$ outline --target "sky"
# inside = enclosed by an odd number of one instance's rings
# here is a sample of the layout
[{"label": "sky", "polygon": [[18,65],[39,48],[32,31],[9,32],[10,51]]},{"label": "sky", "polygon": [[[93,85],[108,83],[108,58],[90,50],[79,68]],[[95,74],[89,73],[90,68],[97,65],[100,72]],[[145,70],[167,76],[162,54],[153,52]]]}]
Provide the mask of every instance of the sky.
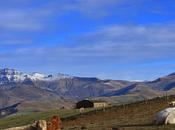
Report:
[{"label": "sky", "polygon": [[75,76],[92,77],[97,77],[103,79],[143,80],[152,80],[169,74],[175,72],[175,0],[48,0],[0,0],[0,68],[13,68],[27,73],[40,72],[48,74],[55,73],[63,73]]}]

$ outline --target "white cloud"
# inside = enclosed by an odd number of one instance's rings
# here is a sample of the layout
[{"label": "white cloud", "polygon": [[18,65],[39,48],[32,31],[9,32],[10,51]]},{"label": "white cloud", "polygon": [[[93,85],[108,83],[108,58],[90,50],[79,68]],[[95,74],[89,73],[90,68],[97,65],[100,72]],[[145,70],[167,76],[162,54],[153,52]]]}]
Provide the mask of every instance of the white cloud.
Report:
[{"label": "white cloud", "polygon": [[119,14],[123,15],[124,11],[120,10],[121,8],[125,10],[126,9],[131,8],[135,10],[135,6],[132,5],[137,5],[139,6],[143,4],[143,3],[138,1],[136,2],[131,2],[127,0],[108,0],[110,1],[104,0],[74,0],[70,1],[60,0],[59,1],[53,0],[48,1],[36,0],[23,0],[25,1],[19,0],[8,0],[4,1],[0,1],[0,29],[14,30],[21,31],[38,31],[46,29],[48,29],[49,20],[54,19],[56,19],[66,14],[67,13],[78,13],[82,14],[91,18],[97,17],[98,18],[103,17],[114,14]]},{"label": "white cloud", "polygon": [[36,60],[36,61],[43,58],[46,60],[52,59],[54,61],[59,60],[63,60],[72,61],[72,59],[79,62],[83,62],[85,60],[101,62],[102,63],[106,61],[110,62],[119,63],[125,63],[146,62],[157,61],[161,60],[174,59],[175,54],[174,49],[175,51],[175,30],[173,29],[174,25],[168,25],[165,27],[161,25],[157,26],[153,25],[152,26],[124,25],[113,25],[115,26],[102,27],[94,32],[75,38],[74,43],[67,45],[59,45],[52,47],[46,47],[23,49],[19,49],[15,54],[11,54],[12,58],[18,57],[19,58],[32,58]]},{"label": "white cloud", "polygon": [[46,47],[19,48],[17,50],[5,52],[0,52],[0,63],[5,66],[13,66],[17,68],[21,67],[24,68],[31,68],[38,71],[41,69],[44,71],[50,71],[61,70],[61,72],[71,73],[80,76],[96,76],[104,78],[127,79],[133,80],[134,79],[151,79],[173,72],[174,68],[175,47],[175,43],[174,34],[175,36],[174,24],[165,26],[159,25],[155,25],[148,26],[138,25],[115,25],[111,26],[101,27],[94,32],[89,33],[85,35],[75,38],[74,43],[67,45],[61,45]]},{"label": "white cloud", "polygon": [[[55,31],[55,27],[58,32],[60,27],[66,26],[68,29],[70,25],[64,25],[64,20],[68,20],[63,18],[64,16],[73,14],[79,17],[84,16],[87,20],[91,20],[95,18],[102,18],[99,20],[102,20],[108,16],[112,16],[116,18],[123,19],[129,21],[127,18],[132,18],[138,15],[140,11],[143,12],[150,12],[150,10],[167,10],[162,7],[163,4],[158,5],[153,2],[155,6],[150,8],[149,7],[150,0],[133,0],[135,1],[129,0],[73,0],[69,1],[63,0],[51,0],[47,1],[39,0],[6,0],[4,1],[0,1],[0,34],[8,34],[11,36],[4,36],[0,35],[0,44],[2,44],[1,40],[2,41],[19,41],[23,35],[23,34],[27,35],[31,35],[31,33],[41,33],[50,31]],[[131,31],[123,28],[125,27],[121,28],[118,26],[114,28],[108,28],[108,33],[109,37],[115,37],[111,35],[121,35],[123,30],[125,33]],[[139,27],[132,30],[135,34],[138,33],[140,35],[144,34],[144,27]],[[30,40],[35,38],[28,37],[24,40],[22,38],[21,42]],[[151,28],[149,33],[155,33],[151,32]],[[115,30],[118,30],[118,34],[117,33]],[[134,37],[131,34],[130,37]],[[163,34],[161,37],[165,37]],[[115,31],[115,33],[111,32]],[[166,35],[166,37],[168,36],[170,35]],[[157,35],[160,36],[160,34]],[[38,36],[33,36],[36,37]]]}]

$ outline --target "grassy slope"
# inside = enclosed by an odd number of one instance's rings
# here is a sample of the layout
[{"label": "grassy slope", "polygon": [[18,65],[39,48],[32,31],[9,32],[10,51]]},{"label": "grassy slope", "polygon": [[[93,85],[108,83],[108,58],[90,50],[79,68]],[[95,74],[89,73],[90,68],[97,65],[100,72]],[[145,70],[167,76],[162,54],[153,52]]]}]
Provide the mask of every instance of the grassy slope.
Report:
[{"label": "grassy slope", "polygon": [[[28,114],[14,115],[1,119],[0,120],[0,130],[6,128],[20,126],[30,124],[34,122],[32,121],[39,120],[43,120],[41,119],[48,120],[54,115],[57,115],[62,118],[62,120],[68,119],[75,116],[79,116],[80,115],[79,110],[75,109],[68,110],[64,109],[66,110],[62,109],[64,110],[54,110],[46,112],[37,112]],[[95,109],[87,109],[86,108],[85,113],[87,113],[94,110]]]},{"label": "grassy slope", "polygon": [[20,115],[8,117],[0,120],[0,129],[11,127],[24,125],[32,123],[35,120],[44,119],[48,119],[53,115],[61,115],[59,116],[64,117],[68,115],[72,115],[77,113],[77,111],[76,110],[73,110],[69,111],[53,111],[45,112],[35,113],[24,115]]},{"label": "grassy slope", "polygon": [[[105,110],[107,111],[97,111],[89,113],[90,114],[83,115],[77,118],[67,121],[64,122],[65,129],[74,129],[76,130],[81,129],[82,126],[87,129],[90,130],[103,130],[103,129],[107,130],[113,128],[118,128],[122,130],[174,130],[175,126],[174,125],[164,126],[157,126],[153,125],[153,120],[156,113],[161,110],[167,107],[168,107],[167,100],[164,98],[158,98],[149,101],[141,102],[118,107],[112,107]],[[175,96],[171,96],[170,98],[169,96],[169,101],[175,100]]]},{"label": "grassy slope", "polygon": [[[90,109],[85,112],[85,114],[81,115],[79,114],[78,110],[70,110],[52,111],[39,113],[35,113],[28,115],[14,116],[3,119],[0,120],[0,129],[7,128],[13,126],[18,126],[27,124],[32,123],[33,120],[44,119],[48,119],[54,115],[59,115],[63,120],[63,126],[65,130],[73,129],[76,130],[82,129],[82,128],[90,130],[107,130],[113,128],[118,128],[122,130],[174,130],[175,126],[174,125],[164,126],[155,126],[152,124],[154,116],[157,112],[167,107],[167,101],[163,98],[157,98],[159,99],[154,99],[149,101],[130,104],[128,105],[116,107],[112,107],[108,108],[104,111],[100,110],[95,110]],[[175,96],[169,97],[169,101],[174,100],[175,100]]]}]

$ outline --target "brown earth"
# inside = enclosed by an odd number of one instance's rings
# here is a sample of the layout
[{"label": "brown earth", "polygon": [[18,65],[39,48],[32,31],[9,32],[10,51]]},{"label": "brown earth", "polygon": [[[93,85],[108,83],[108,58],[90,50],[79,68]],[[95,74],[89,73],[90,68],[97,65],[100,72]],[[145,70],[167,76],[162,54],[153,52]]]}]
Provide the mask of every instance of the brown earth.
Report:
[{"label": "brown earth", "polygon": [[144,101],[126,105],[116,107],[106,108],[106,110],[99,110],[82,115],[70,118],[64,121],[63,122],[63,129],[66,130],[77,130],[81,129],[92,130],[112,130],[113,127],[113,130],[174,130],[175,126],[174,125],[170,125],[164,126],[166,125],[161,126],[157,126],[153,124],[154,117],[157,112],[167,107],[168,107],[168,102],[174,100],[175,100],[175,96],[171,96],[167,99],[166,97],[162,98],[156,98],[148,101]]}]

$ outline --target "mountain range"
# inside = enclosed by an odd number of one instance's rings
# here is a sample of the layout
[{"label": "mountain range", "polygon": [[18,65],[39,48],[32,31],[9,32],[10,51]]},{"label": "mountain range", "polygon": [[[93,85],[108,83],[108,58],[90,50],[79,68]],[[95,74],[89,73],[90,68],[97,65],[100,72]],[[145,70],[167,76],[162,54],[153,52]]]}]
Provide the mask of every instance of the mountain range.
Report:
[{"label": "mountain range", "polygon": [[35,72],[31,74],[27,74],[16,70],[14,69],[10,69],[6,68],[4,69],[0,69],[0,84],[2,85],[12,83],[23,83],[27,81],[32,81],[30,82],[37,81],[49,81],[61,79],[68,78],[72,78],[71,76],[59,73],[55,75],[47,75],[40,73]]},{"label": "mountain range", "polygon": [[51,109],[61,107],[73,107],[73,105],[76,101],[88,98],[97,99],[101,99],[106,100],[113,103],[121,103],[130,102],[147,99],[168,94],[175,94],[175,72],[167,76],[151,81],[136,82],[136,81],[112,80],[103,80],[93,77],[81,77],[71,76],[63,74],[58,73],[53,75],[47,75],[40,73],[36,73],[28,74],[12,69],[4,68],[6,69],[0,69],[0,107],[10,104],[18,102],[22,102],[22,108],[26,108],[37,109],[35,108],[43,109],[44,105],[46,109]]}]

